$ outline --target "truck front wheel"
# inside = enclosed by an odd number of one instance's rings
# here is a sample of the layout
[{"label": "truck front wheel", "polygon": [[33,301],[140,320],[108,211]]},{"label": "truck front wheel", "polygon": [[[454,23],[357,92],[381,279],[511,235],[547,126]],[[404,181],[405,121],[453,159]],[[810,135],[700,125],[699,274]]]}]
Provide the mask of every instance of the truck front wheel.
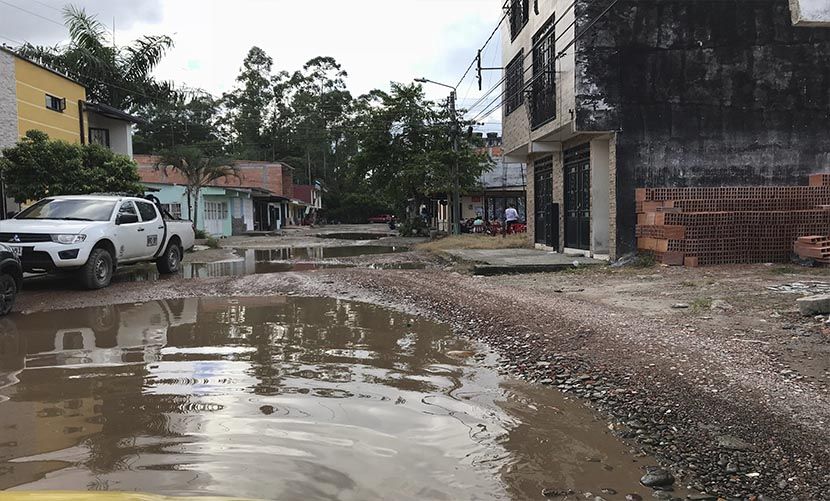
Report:
[{"label": "truck front wheel", "polygon": [[17,291],[17,283],[12,275],[5,273],[0,273],[0,316],[4,316],[11,312],[16,298]]},{"label": "truck front wheel", "polygon": [[88,261],[81,270],[81,276],[83,283],[86,288],[91,290],[105,288],[110,284],[113,273],[113,259],[110,253],[106,249],[100,248],[96,248],[90,254]]},{"label": "truck front wheel", "polygon": [[178,273],[181,267],[182,251],[181,247],[175,242],[170,242],[162,256],[159,257],[156,264],[159,272],[162,274],[173,274]]}]

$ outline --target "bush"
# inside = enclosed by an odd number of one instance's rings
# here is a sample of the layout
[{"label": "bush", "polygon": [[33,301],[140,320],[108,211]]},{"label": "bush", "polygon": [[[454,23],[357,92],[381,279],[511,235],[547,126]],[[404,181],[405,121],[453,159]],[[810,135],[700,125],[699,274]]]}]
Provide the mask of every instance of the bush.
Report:
[{"label": "bush", "polygon": [[401,236],[429,236],[429,229],[424,221],[420,218],[417,217],[406,220],[400,224],[398,228]]},{"label": "bush", "polygon": [[0,160],[0,168],[6,181],[7,194],[20,202],[41,199],[48,196],[82,194],[101,192],[115,192],[142,195],[144,190],[140,182],[136,164],[126,156],[116,154],[101,145],[83,145],[49,139],[48,135],[40,131],[31,130],[14,146],[3,150]]},{"label": "bush", "polygon": [[221,247],[219,240],[211,236],[209,236],[206,241],[205,245],[212,249],[217,249]]},{"label": "bush", "polygon": [[208,236],[204,230],[198,229],[196,230],[195,231],[195,238],[198,239],[202,240],[208,238]]}]

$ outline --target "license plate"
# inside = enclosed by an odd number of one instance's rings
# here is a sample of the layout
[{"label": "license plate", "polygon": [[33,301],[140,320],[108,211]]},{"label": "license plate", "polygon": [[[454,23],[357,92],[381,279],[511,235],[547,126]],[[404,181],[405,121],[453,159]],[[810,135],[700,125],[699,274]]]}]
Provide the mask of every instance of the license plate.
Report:
[{"label": "license plate", "polygon": [[19,258],[22,257],[23,251],[23,247],[20,247],[10,246],[13,255]]}]

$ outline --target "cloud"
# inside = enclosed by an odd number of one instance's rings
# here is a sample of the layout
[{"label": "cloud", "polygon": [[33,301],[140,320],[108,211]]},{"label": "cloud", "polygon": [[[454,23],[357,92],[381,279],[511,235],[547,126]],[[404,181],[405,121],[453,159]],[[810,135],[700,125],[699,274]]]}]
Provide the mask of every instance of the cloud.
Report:
[{"label": "cloud", "polygon": [[[66,39],[68,34],[63,24],[63,6],[70,4],[55,0],[5,0],[0,5],[0,34],[4,43],[25,42],[52,45]],[[162,0],[78,0],[69,3],[75,6],[83,8],[89,13],[95,13],[100,20],[111,29],[115,20],[116,34],[122,30],[129,30],[140,24],[153,24],[161,22],[163,9]]]},{"label": "cloud", "polygon": [[[295,71],[314,56],[331,56],[337,59],[348,73],[347,83],[354,96],[376,88],[388,89],[389,82],[409,82],[420,76],[454,85],[503,16],[503,0],[319,0],[300,2],[289,0],[77,0],[75,4],[93,13],[109,27],[115,18],[117,43],[124,44],[144,34],[166,34],[174,37],[175,47],[164,59],[155,73],[160,79],[175,81],[177,85],[204,89],[217,96],[232,89],[246,53],[254,44],[262,48],[274,59],[274,70]],[[0,36],[40,44],[54,44],[66,38],[66,30],[61,25],[63,0],[2,0],[33,12],[26,13],[0,2]],[[482,96],[472,71],[459,88],[459,107],[466,107]],[[484,66],[501,66],[500,41],[498,33],[484,52]],[[444,100],[448,89],[430,85],[424,88],[431,99]],[[485,72],[483,85],[485,92],[501,78],[500,72]]]}]

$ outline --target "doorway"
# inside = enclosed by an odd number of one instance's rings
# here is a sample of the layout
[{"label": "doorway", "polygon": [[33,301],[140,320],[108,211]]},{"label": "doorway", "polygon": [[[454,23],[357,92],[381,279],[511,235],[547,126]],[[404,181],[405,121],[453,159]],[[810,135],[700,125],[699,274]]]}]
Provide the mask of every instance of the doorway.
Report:
[{"label": "doorway", "polygon": [[554,238],[559,223],[554,221],[553,198],[553,156],[548,156],[534,162],[534,199],[535,221],[535,243],[549,247],[558,247],[558,235]]},{"label": "doorway", "polygon": [[582,250],[590,250],[591,191],[590,172],[590,142],[564,151],[564,165],[565,177],[564,181],[565,219],[565,247]]},{"label": "doorway", "polygon": [[224,234],[224,224],[227,218],[228,212],[226,202],[205,202],[205,230],[209,235],[220,236]]}]

